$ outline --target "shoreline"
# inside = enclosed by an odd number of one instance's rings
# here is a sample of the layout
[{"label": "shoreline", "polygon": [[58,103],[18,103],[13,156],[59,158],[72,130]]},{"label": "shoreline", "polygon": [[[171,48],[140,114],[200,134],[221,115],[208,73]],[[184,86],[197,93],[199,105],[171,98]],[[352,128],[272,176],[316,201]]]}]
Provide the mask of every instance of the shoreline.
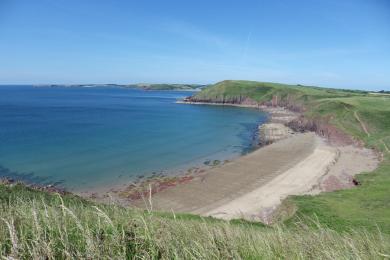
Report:
[{"label": "shoreline", "polygon": [[[113,200],[125,206],[131,205],[131,203],[134,199],[138,199],[142,196],[149,193],[148,185],[152,185],[157,191],[153,190],[153,194],[170,187],[181,184],[195,177],[199,177],[206,171],[241,157],[262,148],[267,145],[258,141],[252,144],[248,151],[242,154],[237,155],[232,158],[221,160],[206,160],[204,162],[188,167],[184,166],[177,170],[169,171],[156,175],[147,176],[142,174],[142,178],[135,177],[135,181],[129,181],[125,183],[121,183],[70,191],[70,192],[85,198],[105,202],[110,202]],[[272,108],[264,106],[250,105],[230,104],[185,102],[179,100],[175,103],[182,104],[213,105],[221,105],[258,109],[265,113],[271,115],[265,123],[258,125],[255,132],[253,132],[253,136],[257,135],[259,140],[260,132],[259,126],[265,125],[269,123],[279,123],[286,120],[286,113],[288,114],[288,118],[297,117],[297,113],[292,112],[280,107]],[[209,161],[209,165],[205,163]]]},{"label": "shoreline", "polygon": [[[156,193],[149,197],[145,196],[131,205],[137,207],[158,210],[178,212],[184,212],[225,219],[243,218],[252,221],[261,221],[265,223],[271,223],[273,214],[285,198],[291,195],[315,194],[353,187],[360,184],[355,181],[354,176],[362,172],[370,172],[378,166],[379,160],[374,151],[349,142],[335,142],[329,137],[311,132],[301,133],[295,131],[283,137],[248,154],[240,157],[226,164],[207,171],[201,176],[196,176],[189,181]],[[177,103],[186,104],[232,106],[250,108],[256,108],[270,114],[269,121],[263,125],[276,123],[284,126],[301,117],[300,113],[293,112],[282,107],[271,107],[262,105],[242,104],[191,102],[178,101]],[[278,164],[287,162],[288,166],[277,170],[263,181],[257,174],[269,175],[267,166],[260,163],[269,160],[273,160]],[[293,154],[288,151],[297,144],[293,142],[298,143],[302,142],[301,146],[303,156],[298,159],[292,159]],[[232,185],[233,182],[239,182],[243,178],[247,178],[251,175],[252,180],[241,187]],[[285,153],[290,154],[281,161],[276,159],[274,152],[279,149],[276,154]],[[198,195],[205,201],[210,200],[208,204],[203,202],[193,203]],[[304,141],[307,135],[313,136],[311,142]],[[236,177],[231,174],[231,168],[237,171]],[[221,194],[214,196],[218,189],[222,190]],[[266,169],[261,172],[255,172],[262,168]],[[247,157],[255,157],[251,162]],[[233,177],[228,181],[229,174]],[[215,197],[211,200],[207,197]],[[257,162],[261,162],[253,167]]]},{"label": "shoreline", "polygon": [[[256,131],[252,134],[258,136],[257,142],[252,144],[246,153],[241,154],[229,159],[221,160],[211,160],[208,165],[205,161],[196,166],[188,167],[184,166],[179,170],[157,175],[146,176],[142,174],[142,178],[135,178],[135,181],[130,181],[125,183],[120,183],[113,185],[101,186],[97,187],[71,191],[73,193],[88,199],[91,199],[103,202],[110,202],[113,200],[120,203],[121,205],[128,206],[135,200],[150,194],[149,185],[153,186],[152,195],[171,187],[182,184],[202,175],[207,171],[224,164],[238,159],[246,155],[261,149],[270,143],[265,143],[259,142],[261,133],[260,126],[277,123],[278,124],[287,122],[298,117],[298,113],[292,112],[280,107],[272,107],[253,105],[230,104],[190,102],[176,101],[176,103],[181,104],[213,105],[230,106],[246,108],[252,108],[257,109],[269,115],[268,120],[264,123],[257,126]],[[284,139],[285,137],[279,138]]]}]

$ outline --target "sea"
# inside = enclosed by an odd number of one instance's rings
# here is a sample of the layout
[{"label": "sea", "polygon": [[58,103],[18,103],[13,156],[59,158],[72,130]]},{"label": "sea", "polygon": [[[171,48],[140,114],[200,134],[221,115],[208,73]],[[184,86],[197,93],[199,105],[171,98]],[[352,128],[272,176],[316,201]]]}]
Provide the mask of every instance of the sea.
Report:
[{"label": "sea", "polygon": [[25,182],[43,185],[53,184],[71,191],[80,191],[122,184],[157,175],[174,175],[186,172],[190,168],[219,163],[240,156],[253,150],[258,142],[257,127],[267,120],[267,114],[255,109],[223,106],[179,104],[175,102],[194,93],[187,91],[149,91],[125,88],[103,87],[45,87],[23,86],[0,86],[0,179],[5,177]]}]

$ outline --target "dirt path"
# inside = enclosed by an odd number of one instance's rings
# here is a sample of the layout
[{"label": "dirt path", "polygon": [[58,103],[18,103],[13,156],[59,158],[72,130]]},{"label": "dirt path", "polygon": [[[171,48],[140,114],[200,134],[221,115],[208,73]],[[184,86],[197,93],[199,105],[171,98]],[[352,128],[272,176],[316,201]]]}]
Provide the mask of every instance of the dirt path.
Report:
[{"label": "dirt path", "polygon": [[354,111],[354,115],[357,120],[360,124],[362,128],[367,135],[369,137],[370,137],[370,133],[368,131],[366,126],[362,120],[360,118],[357,113],[357,111]]},{"label": "dirt path", "polygon": [[387,147],[386,143],[382,140],[380,140],[384,146],[384,147],[388,153],[390,153],[390,149]]}]

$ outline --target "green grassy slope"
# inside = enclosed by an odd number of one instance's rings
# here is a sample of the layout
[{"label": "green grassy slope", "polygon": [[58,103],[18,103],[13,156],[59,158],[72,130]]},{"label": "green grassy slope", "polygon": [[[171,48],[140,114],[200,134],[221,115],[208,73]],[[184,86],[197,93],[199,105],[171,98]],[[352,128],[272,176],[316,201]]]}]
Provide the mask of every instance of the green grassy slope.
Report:
[{"label": "green grassy slope", "polygon": [[[339,233],[323,227],[293,229],[281,226],[268,229],[260,225],[243,222],[228,222],[195,216],[169,213],[143,212],[124,208],[117,206],[92,203],[71,195],[61,196],[33,190],[22,185],[8,186],[0,185],[0,255],[8,259],[280,259],[298,259],[302,258],[313,259],[372,259],[381,258],[390,252],[390,237],[386,234],[356,230],[346,233]],[[300,227],[306,226],[301,222]]]},{"label": "green grassy slope", "polygon": [[[353,189],[322,194],[314,197],[307,196],[295,197],[289,201],[297,205],[298,210],[296,215],[291,221],[295,221],[300,217],[306,215],[314,215],[318,216],[320,223],[328,225],[339,230],[344,230],[350,227],[354,227],[358,226],[373,229],[378,227],[385,232],[390,233],[390,154],[388,150],[390,147],[390,98],[366,96],[349,97],[319,100],[317,105],[312,104],[308,113],[311,116],[332,116],[331,122],[340,129],[358,139],[363,141],[367,146],[383,152],[384,158],[378,169],[371,173],[358,175],[357,179],[361,182],[361,185]],[[362,123],[366,128],[367,134],[362,125]]]},{"label": "green grassy slope", "polygon": [[341,90],[270,83],[241,81],[223,81],[198,93],[194,98],[205,101],[216,102],[238,100],[237,97],[248,97],[259,102],[265,102],[271,100],[276,94],[281,100],[291,104],[295,103],[305,108],[305,116],[309,118],[326,118],[330,123],[349,135],[364,142],[366,146],[376,149],[384,154],[384,158],[379,168],[372,173],[359,175],[358,179],[362,185],[352,189],[323,194],[316,196],[300,196],[292,198],[288,201],[297,207],[297,213],[288,223],[294,222],[304,216],[318,217],[319,222],[335,229],[342,230],[358,226],[373,229],[378,227],[385,232],[390,233],[390,153],[387,149],[390,149],[390,97],[374,95],[366,92],[358,91]]},{"label": "green grassy slope", "polygon": [[263,82],[226,80],[210,86],[198,93],[194,96],[194,100],[214,102],[238,102],[242,98],[248,97],[258,102],[263,102],[271,100],[273,96],[277,95],[280,98],[284,100],[289,99],[298,103],[305,103],[308,101],[322,98],[347,97],[365,94],[365,92],[348,90],[339,90],[305,86]]}]

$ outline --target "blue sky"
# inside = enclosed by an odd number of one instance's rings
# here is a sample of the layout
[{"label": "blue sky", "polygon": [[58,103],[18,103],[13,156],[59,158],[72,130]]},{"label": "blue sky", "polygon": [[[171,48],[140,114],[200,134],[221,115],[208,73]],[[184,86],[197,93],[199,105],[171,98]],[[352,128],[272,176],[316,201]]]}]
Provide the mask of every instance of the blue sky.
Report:
[{"label": "blue sky", "polygon": [[194,83],[212,83],[226,79],[242,79],[362,89],[390,89],[390,0],[358,0],[242,1],[166,0],[162,1],[44,0],[0,0],[0,84],[81,83],[135,83],[139,82]]}]

